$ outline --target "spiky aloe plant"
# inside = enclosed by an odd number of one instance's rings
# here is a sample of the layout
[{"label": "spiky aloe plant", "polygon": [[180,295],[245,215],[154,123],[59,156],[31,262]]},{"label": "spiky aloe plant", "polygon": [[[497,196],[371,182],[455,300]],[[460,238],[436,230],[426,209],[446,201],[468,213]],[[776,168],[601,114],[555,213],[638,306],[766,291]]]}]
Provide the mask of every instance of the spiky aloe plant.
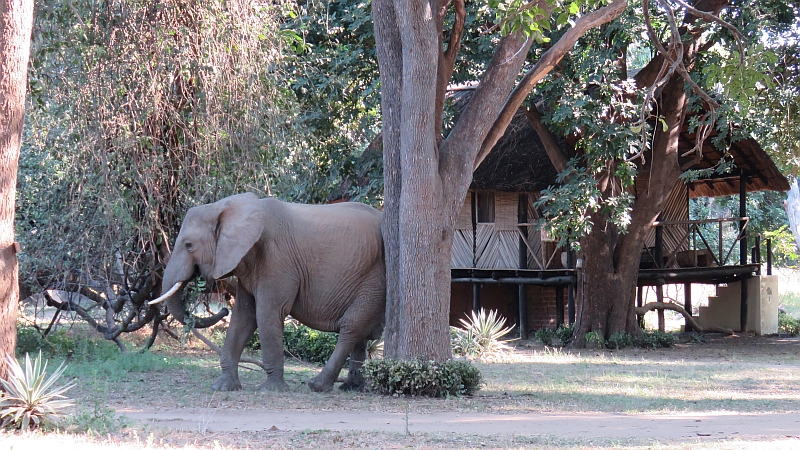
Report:
[{"label": "spiky aloe plant", "polygon": [[506,319],[499,316],[496,310],[487,311],[482,308],[477,314],[473,311],[466,319],[459,319],[463,329],[451,328],[451,338],[454,344],[454,350],[466,356],[475,356],[481,358],[492,356],[503,351],[507,348],[500,339],[510,332],[511,328],[505,327]]},{"label": "spiky aloe plant", "polygon": [[0,426],[7,428],[25,429],[36,428],[53,421],[64,408],[74,405],[72,400],[65,398],[63,394],[75,385],[71,383],[58,387],[54,386],[66,368],[63,363],[47,378],[47,362],[42,363],[42,356],[40,351],[38,356],[32,362],[28,354],[25,355],[25,368],[23,369],[14,357],[6,354],[6,361],[8,369],[8,380],[0,380],[5,391],[0,400]]}]

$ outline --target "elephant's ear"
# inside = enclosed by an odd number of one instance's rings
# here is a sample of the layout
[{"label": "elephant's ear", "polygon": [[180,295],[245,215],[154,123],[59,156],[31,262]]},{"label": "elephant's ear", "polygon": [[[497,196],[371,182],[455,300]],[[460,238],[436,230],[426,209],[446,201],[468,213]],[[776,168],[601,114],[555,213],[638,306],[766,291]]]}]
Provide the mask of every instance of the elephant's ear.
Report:
[{"label": "elephant's ear", "polygon": [[211,275],[215,279],[221,278],[235,269],[241,260],[259,239],[263,232],[266,219],[266,214],[257,196],[251,193],[246,193],[229,197],[220,201],[221,205],[215,232],[217,241],[215,257]]}]

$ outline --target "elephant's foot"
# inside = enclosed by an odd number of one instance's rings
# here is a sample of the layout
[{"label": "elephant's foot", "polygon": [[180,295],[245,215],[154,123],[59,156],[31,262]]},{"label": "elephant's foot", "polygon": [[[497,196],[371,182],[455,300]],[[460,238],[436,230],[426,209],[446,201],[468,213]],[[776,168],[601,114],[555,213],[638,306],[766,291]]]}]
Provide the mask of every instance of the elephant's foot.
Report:
[{"label": "elephant's foot", "polygon": [[355,372],[351,370],[346,380],[340,385],[339,389],[343,391],[363,391],[366,385],[366,381],[361,371],[355,371]]},{"label": "elephant's foot", "polygon": [[356,391],[360,392],[365,390],[365,382],[357,383],[350,381],[352,380],[347,380],[341,384],[339,388],[342,391]]},{"label": "elephant's foot", "polygon": [[242,389],[241,383],[238,379],[231,376],[227,374],[223,374],[213,383],[212,387],[214,390],[221,391],[233,391]]},{"label": "elephant's foot", "polygon": [[268,376],[268,380],[261,384],[257,388],[257,390],[280,391],[285,391],[289,389],[288,384],[281,378],[270,378]]},{"label": "elephant's foot", "polygon": [[332,391],[333,387],[333,381],[327,380],[320,374],[308,380],[307,383],[308,387],[313,391],[318,392],[328,392]]}]

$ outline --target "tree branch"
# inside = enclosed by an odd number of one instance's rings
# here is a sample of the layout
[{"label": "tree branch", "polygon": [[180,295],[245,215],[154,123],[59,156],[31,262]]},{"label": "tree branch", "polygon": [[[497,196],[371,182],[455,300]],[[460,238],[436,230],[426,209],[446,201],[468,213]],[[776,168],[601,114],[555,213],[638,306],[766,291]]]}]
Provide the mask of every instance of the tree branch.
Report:
[{"label": "tree branch", "polygon": [[[219,346],[218,346],[211,341],[196,329],[192,327],[191,331],[194,336],[204,343],[216,353],[221,356],[222,355],[222,351]],[[263,362],[259,360],[253,358],[242,356],[239,362],[242,363],[248,363],[253,364],[265,369]]]},{"label": "tree branch", "polygon": [[651,302],[639,307],[635,308],[636,314],[642,316],[648,312],[655,310],[670,310],[675,311],[683,315],[692,328],[700,332],[716,332],[731,335],[735,334],[732,330],[725,328],[713,326],[704,327],[700,326],[691,314],[678,304],[666,302],[662,303],[658,302]]},{"label": "tree branch", "polygon": [[465,0],[452,0],[455,16],[454,23],[450,33],[447,49],[443,49],[441,44],[446,11],[451,1],[447,0],[441,7],[437,19],[437,26],[439,34],[440,45],[438,62],[437,83],[436,113],[436,134],[437,140],[442,140],[442,120],[444,108],[444,102],[447,88],[453,73],[457,55],[460,49],[466,18]]},{"label": "tree branch", "polygon": [[559,173],[566,170],[568,161],[566,156],[559,147],[555,138],[548,128],[543,124],[541,114],[533,103],[529,109],[524,109],[527,118],[539,137],[552,164]]},{"label": "tree branch", "polygon": [[535,85],[550,72],[573,47],[577,40],[590,29],[613,20],[621,14],[627,6],[627,0],[615,0],[611,3],[582,17],[553,45],[525,75],[510,95],[506,103],[483,142],[473,165],[473,170],[479,166],[505,132],[514,115]]}]

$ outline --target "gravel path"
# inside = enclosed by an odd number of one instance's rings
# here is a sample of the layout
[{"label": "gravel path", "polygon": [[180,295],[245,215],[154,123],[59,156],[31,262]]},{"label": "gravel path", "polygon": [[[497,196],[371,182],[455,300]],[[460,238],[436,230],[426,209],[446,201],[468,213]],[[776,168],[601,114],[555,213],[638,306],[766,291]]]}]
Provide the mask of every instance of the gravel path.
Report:
[{"label": "gravel path", "polygon": [[714,439],[731,438],[800,438],[800,413],[762,414],[718,413],[682,413],[658,415],[638,414],[579,413],[571,414],[513,414],[450,413],[408,414],[407,421],[404,413],[370,412],[325,412],[258,410],[253,409],[144,411],[127,409],[118,413],[138,422],[161,428],[206,432],[291,431],[316,430],[347,431],[376,431],[398,433],[413,432],[439,432],[478,435],[543,435],[578,438],[646,438],[665,441],[677,441],[702,438]]}]

